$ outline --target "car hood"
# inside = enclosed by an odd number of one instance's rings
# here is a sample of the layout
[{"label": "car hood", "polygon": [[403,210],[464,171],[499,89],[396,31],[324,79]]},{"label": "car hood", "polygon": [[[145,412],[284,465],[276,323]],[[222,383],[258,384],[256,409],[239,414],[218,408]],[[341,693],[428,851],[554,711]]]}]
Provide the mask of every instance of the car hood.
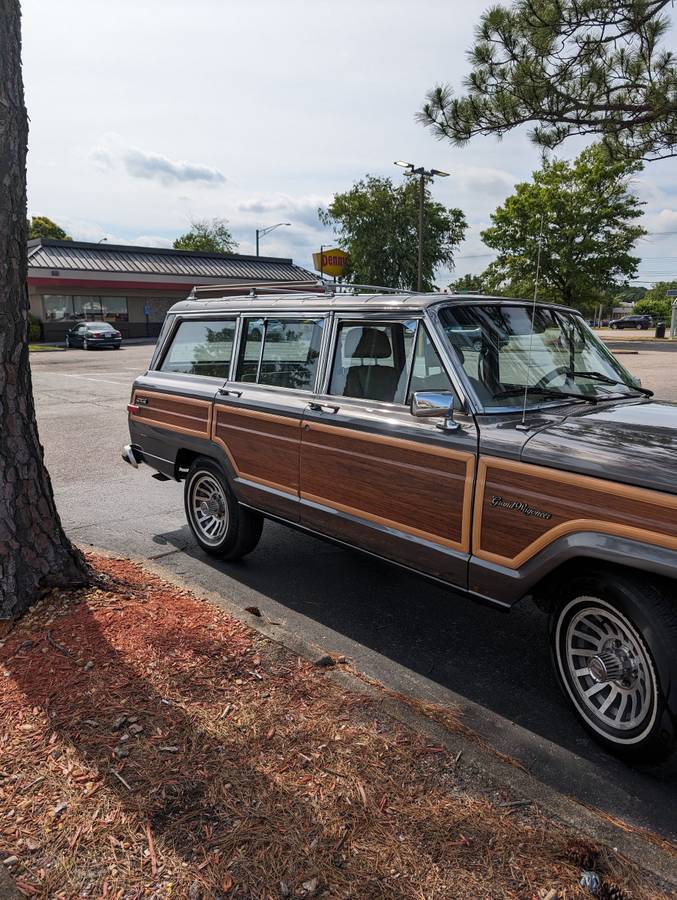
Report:
[{"label": "car hood", "polygon": [[677,494],[677,403],[648,400],[626,400],[579,408],[569,414],[565,419],[548,426],[534,434],[523,446],[521,457],[523,461]]}]

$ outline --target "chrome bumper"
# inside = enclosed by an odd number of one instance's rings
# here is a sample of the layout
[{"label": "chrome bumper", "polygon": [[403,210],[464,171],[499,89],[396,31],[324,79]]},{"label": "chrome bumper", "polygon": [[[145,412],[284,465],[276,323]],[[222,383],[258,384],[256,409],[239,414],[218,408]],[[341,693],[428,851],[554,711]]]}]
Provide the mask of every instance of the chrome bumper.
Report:
[{"label": "chrome bumper", "polygon": [[131,445],[125,445],[122,451],[122,459],[135,468],[138,468],[139,464],[143,462],[143,461],[138,451],[135,451]]}]

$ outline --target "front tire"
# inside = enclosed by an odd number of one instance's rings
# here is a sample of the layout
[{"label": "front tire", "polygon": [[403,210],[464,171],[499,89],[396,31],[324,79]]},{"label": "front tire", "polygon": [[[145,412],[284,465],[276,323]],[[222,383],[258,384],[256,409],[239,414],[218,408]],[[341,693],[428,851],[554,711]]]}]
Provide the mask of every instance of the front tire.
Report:
[{"label": "front tire", "polygon": [[630,762],[654,763],[665,759],[671,752],[675,738],[675,710],[669,710],[666,695],[677,633],[677,611],[673,602],[649,581],[640,582],[624,574],[598,573],[573,579],[564,589],[550,616],[550,639],[554,668],[563,691],[583,725],[606,750]]},{"label": "front tire", "polygon": [[260,539],[263,525],[263,516],[242,506],[235,497],[221,468],[215,461],[205,457],[199,457],[192,463],[184,484],[184,502],[187,521],[196,540],[204,551],[225,560],[235,560],[241,558],[255,549]]},{"label": "front tire", "polygon": [[83,341],[83,345],[82,345],[84,350],[89,350],[89,344],[87,339],[85,338]]}]

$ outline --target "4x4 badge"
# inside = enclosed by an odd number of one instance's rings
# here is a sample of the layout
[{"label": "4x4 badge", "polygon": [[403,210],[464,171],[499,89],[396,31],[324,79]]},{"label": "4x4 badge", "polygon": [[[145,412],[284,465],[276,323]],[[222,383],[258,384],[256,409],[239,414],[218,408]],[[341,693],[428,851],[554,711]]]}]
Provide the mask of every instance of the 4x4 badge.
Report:
[{"label": "4x4 badge", "polygon": [[503,509],[520,512],[529,517],[534,517],[546,520],[552,519],[552,514],[537,509],[522,501],[514,500],[507,500],[499,496],[495,495],[491,497],[491,506]]}]

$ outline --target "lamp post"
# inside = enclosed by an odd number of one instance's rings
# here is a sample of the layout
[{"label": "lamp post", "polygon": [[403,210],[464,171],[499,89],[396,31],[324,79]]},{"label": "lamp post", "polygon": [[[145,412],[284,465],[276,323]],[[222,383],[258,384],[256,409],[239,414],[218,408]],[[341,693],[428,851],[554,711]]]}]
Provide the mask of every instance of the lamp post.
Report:
[{"label": "lamp post", "polygon": [[271,232],[279,227],[284,226],[291,226],[291,223],[287,222],[283,222],[261,229],[256,229],[256,256],[259,256],[259,246],[260,238]]},{"label": "lamp post", "polygon": [[419,176],[420,187],[419,200],[418,243],[417,291],[422,293],[423,281],[423,238],[424,216],[425,184],[426,178],[432,178],[436,176],[443,177],[448,177],[449,173],[435,169],[431,169],[427,170],[423,167],[415,167],[415,165],[406,161],[398,160],[393,164],[409,170],[404,174],[409,177]]}]

